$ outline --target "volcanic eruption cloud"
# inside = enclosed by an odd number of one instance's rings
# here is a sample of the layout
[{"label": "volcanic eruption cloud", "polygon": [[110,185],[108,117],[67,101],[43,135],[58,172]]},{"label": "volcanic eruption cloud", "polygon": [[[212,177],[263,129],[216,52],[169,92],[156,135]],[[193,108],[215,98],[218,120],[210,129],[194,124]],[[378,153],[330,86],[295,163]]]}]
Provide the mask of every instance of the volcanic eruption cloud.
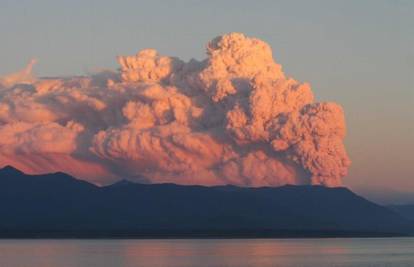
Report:
[{"label": "volcanic eruption cloud", "polygon": [[342,107],[334,103],[316,103],[309,85],[285,76],[280,65],[274,62],[270,46],[261,40],[247,37],[237,32],[214,38],[207,46],[207,59],[202,61],[192,60],[185,62],[177,58],[159,55],[154,49],[146,49],[133,56],[118,56],[119,71],[104,71],[87,76],[64,78],[35,78],[31,73],[34,60],[22,71],[0,78],[0,166],[12,165],[28,173],[64,172],[99,185],[107,184],[123,179],[145,183],[165,183],[212,185],[230,184],[242,186],[277,186],[287,184],[319,184],[329,186],[338,186],[350,163],[343,144],[346,129]]}]

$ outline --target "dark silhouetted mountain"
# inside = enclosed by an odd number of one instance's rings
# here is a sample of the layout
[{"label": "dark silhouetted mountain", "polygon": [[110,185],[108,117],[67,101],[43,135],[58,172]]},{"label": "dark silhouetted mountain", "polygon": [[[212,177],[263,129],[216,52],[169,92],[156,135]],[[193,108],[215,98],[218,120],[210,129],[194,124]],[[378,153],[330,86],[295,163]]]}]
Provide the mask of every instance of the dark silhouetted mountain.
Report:
[{"label": "dark silhouetted mountain", "polygon": [[405,218],[413,222],[414,222],[414,204],[408,204],[404,205],[390,205],[389,208],[393,210]]},{"label": "dark silhouetted mountain", "polygon": [[289,236],[388,235],[407,234],[410,230],[409,222],[393,211],[366,200],[345,188],[328,188],[320,186],[292,186],[253,188],[242,188],[234,186],[184,186],[172,184],[138,184],[126,181],[122,181],[106,187],[99,187],[77,179],[63,173],[40,175],[27,175],[11,167],[0,170],[0,237],[63,237],[112,237],[221,236]]}]

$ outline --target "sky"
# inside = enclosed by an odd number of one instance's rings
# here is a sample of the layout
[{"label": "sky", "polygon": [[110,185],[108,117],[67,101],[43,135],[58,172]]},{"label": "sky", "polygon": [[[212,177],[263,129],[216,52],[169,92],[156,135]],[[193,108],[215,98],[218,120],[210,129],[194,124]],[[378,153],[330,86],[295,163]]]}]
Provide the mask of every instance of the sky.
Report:
[{"label": "sky", "polygon": [[345,185],[362,192],[371,191],[386,193],[414,193],[414,68],[414,2],[398,0],[392,1],[373,0],[359,1],[104,1],[73,0],[69,1],[43,0],[0,0],[0,7],[0,76],[20,69],[32,58],[39,59],[34,72],[39,76],[63,76],[84,74],[102,69],[118,69],[115,58],[119,55],[131,55],[144,48],[156,48],[161,54],[176,56],[184,60],[205,58],[205,44],[214,37],[229,32],[242,32],[249,36],[260,38],[272,46],[274,59],[282,65],[285,73],[300,81],[309,82],[318,101],[333,101],[342,105],[345,111],[347,127],[346,147],[352,162],[348,176],[343,179]]}]

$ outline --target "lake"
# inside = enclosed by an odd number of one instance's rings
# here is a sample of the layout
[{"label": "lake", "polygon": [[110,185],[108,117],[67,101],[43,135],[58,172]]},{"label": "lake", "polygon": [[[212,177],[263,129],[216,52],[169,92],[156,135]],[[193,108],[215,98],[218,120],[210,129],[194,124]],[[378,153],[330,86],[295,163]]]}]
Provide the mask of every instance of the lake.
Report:
[{"label": "lake", "polygon": [[146,240],[142,239],[130,240],[78,240],[74,239],[62,240],[4,240],[0,240],[0,266],[9,267],[76,267],[80,266],[95,267],[161,267],[165,266],[174,267],[266,267],[272,266],[289,267],[379,267],[414,266],[414,238],[334,238],[330,239],[169,239],[165,240],[159,239]]}]

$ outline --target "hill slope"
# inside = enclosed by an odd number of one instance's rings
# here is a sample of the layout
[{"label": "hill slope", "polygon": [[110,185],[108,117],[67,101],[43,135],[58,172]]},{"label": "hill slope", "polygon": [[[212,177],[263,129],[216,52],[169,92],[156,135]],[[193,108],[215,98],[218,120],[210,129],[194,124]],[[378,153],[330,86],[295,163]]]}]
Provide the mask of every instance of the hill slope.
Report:
[{"label": "hill slope", "polygon": [[98,187],[62,173],[42,175],[26,175],[10,166],[0,170],[0,237],[28,237],[33,236],[48,237],[72,236],[85,237],[180,236],[304,236],[373,235],[406,234],[410,229],[409,223],[395,212],[361,198],[346,188],[329,188],[318,186],[286,186],[275,188],[242,188],[231,186],[204,187],[200,186],[183,186],[171,184],[136,184],[123,181],[106,187]]},{"label": "hill slope", "polygon": [[414,222],[414,204],[407,204],[405,205],[394,205],[388,206],[389,208],[399,214],[403,217],[413,222]]}]

